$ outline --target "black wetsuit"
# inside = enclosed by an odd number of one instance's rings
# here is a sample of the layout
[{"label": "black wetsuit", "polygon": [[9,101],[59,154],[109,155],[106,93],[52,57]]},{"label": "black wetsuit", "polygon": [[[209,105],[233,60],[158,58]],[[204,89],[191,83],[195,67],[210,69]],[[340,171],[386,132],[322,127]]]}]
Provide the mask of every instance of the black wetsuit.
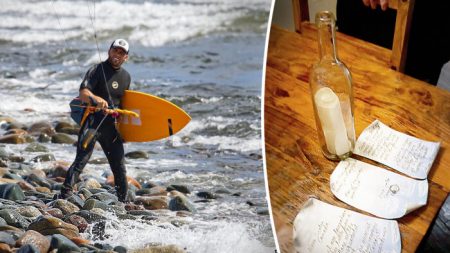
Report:
[{"label": "black wetsuit", "polygon": [[[71,193],[73,185],[77,182],[82,171],[92,154],[96,141],[99,142],[109,162],[114,178],[118,199],[123,202],[126,201],[127,189],[126,169],[125,167],[123,141],[115,125],[115,119],[109,115],[104,119],[104,112],[98,112],[90,115],[81,127],[78,138],[76,158],[67,173],[61,192],[62,197]],[[80,86],[80,90],[86,88],[90,90],[94,95],[99,96],[106,100],[110,106],[113,103],[115,107],[120,107],[121,98],[124,94],[125,90],[129,89],[131,79],[129,74],[126,70],[122,68],[115,70],[107,60],[90,68]],[[86,148],[83,148],[83,141],[86,140],[87,131],[93,132],[103,119],[103,122],[90,143]]]}]

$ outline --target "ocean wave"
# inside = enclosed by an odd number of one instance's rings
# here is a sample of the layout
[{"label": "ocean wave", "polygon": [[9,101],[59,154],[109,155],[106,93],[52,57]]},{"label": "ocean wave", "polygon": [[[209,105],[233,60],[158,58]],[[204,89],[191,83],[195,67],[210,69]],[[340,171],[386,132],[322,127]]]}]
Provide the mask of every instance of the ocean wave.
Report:
[{"label": "ocean wave", "polygon": [[35,43],[45,43],[49,41],[58,41],[75,39],[80,40],[93,41],[94,28],[100,40],[110,38],[112,34],[129,38],[133,42],[138,42],[145,46],[160,46],[170,43],[183,41],[213,33],[232,32],[245,32],[263,34],[265,33],[270,4],[270,0],[237,1],[233,0],[223,1],[174,1],[169,3],[158,1],[137,1],[133,2],[105,1],[99,2],[94,5],[92,1],[19,1],[7,0],[0,11],[2,18],[0,26],[0,38],[14,42]]},{"label": "ocean wave", "polygon": [[183,248],[188,252],[241,252],[256,253],[273,252],[273,247],[266,247],[262,242],[257,240],[254,236],[258,236],[261,232],[259,227],[253,227],[248,224],[240,222],[218,221],[212,221],[185,226],[178,227],[168,224],[165,226],[151,225],[141,221],[123,220],[119,224],[119,229],[110,224],[106,225],[105,233],[108,234],[108,238],[102,241],[98,240],[94,242],[108,243],[114,245],[124,245],[131,249],[136,249],[143,248],[146,244],[155,243],[161,243],[165,245],[173,244]]}]

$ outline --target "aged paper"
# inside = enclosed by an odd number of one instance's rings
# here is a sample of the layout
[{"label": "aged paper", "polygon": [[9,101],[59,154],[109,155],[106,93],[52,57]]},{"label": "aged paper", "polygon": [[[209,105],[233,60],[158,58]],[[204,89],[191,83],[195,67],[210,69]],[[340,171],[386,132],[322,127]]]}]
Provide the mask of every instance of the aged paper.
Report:
[{"label": "aged paper", "polygon": [[330,181],[331,190],[336,197],[348,204],[382,218],[391,219],[399,218],[412,211],[426,204],[428,193],[428,184],[427,180],[417,180],[403,176],[381,168],[350,158],[343,161],[341,161],[333,172]]},{"label": "aged paper", "polygon": [[412,177],[420,179],[425,179],[438,152],[440,143],[425,141],[394,130],[385,125],[376,119],[375,121],[364,130],[359,137],[356,143],[354,153],[381,163]]},{"label": "aged paper", "polygon": [[343,252],[354,253],[358,252],[371,253],[395,253],[401,251],[401,241],[399,229],[397,222],[393,220],[387,220],[371,217],[352,211],[328,204],[314,198],[310,198],[304,205],[298,214],[294,222],[293,241],[297,253],[334,253]]}]

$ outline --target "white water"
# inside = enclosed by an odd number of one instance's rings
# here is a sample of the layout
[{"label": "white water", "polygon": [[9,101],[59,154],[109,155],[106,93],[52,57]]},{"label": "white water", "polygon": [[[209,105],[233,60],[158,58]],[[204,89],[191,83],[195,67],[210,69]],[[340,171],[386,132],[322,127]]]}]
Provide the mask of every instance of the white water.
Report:
[{"label": "white water", "polygon": [[[0,14],[3,18],[0,24],[0,38],[16,42],[23,42],[30,43],[69,40],[74,39],[93,40],[93,24],[100,37],[105,36],[108,31],[117,30],[123,30],[123,34],[134,42],[138,41],[145,46],[159,46],[169,43],[182,41],[216,32],[227,31],[234,20],[246,16],[250,10],[267,10],[270,5],[270,0],[225,1],[217,0],[200,1],[194,0],[179,1],[172,3],[168,1],[139,3],[110,1],[27,1],[3,0]],[[63,23],[57,19],[62,16],[64,17]],[[267,28],[261,26],[261,31]],[[29,17],[24,20],[23,16]]]}]

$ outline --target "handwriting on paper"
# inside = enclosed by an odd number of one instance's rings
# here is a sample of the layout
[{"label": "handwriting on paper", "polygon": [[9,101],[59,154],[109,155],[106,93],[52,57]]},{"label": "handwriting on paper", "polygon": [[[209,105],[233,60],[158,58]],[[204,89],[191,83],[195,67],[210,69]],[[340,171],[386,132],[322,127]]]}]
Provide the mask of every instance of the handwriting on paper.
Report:
[{"label": "handwriting on paper", "polygon": [[384,164],[403,173],[415,178],[422,179],[426,178],[436,156],[438,152],[440,143],[421,140],[416,138],[394,130],[388,127],[376,119],[373,123],[362,132],[356,143],[354,153]]},{"label": "handwriting on paper", "polygon": [[384,169],[367,163],[350,158],[348,158],[337,165],[330,178],[330,187],[333,194],[339,199],[353,206],[382,218],[392,219],[399,218],[421,206],[426,205],[428,194],[428,184],[427,180],[416,180]]},{"label": "handwriting on paper", "polygon": [[339,252],[363,252],[368,253],[391,252],[400,252],[401,247],[399,229],[396,221],[380,219],[364,215],[325,203],[316,199],[310,198],[299,212],[294,222],[294,246],[297,252],[311,252],[309,253],[322,252],[332,253]]}]

